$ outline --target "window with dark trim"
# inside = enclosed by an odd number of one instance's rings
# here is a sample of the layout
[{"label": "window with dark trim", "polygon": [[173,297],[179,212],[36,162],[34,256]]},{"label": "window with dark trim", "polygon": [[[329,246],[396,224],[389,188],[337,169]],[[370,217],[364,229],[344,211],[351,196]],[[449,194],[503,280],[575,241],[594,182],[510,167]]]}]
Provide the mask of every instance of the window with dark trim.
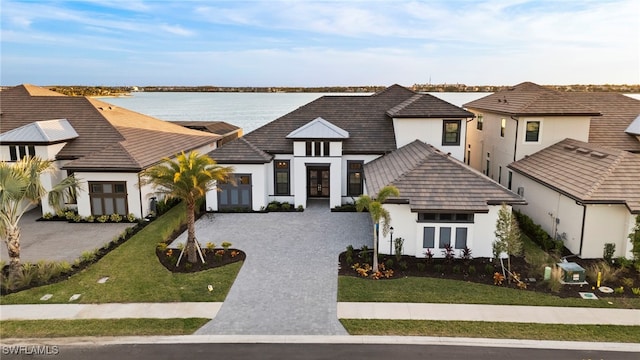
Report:
[{"label": "window with dark trim", "polygon": [[477,118],[477,130],[483,131],[483,115],[478,115]]},{"label": "window with dark trim", "polygon": [[439,244],[439,248],[444,248],[449,245],[451,244],[451,228],[449,227],[441,227],[440,229]]},{"label": "window with dark trim", "polygon": [[128,212],[127,195],[126,182],[88,182],[91,207],[91,214],[95,216],[106,215],[110,215],[115,213],[126,216]]},{"label": "window with dark trim", "polygon": [[418,222],[439,222],[462,223],[474,223],[474,213],[418,213]]},{"label": "window with dark trim", "polygon": [[425,227],[423,230],[423,248],[434,248],[435,246],[435,227]]},{"label": "window with dark trim", "polygon": [[505,136],[506,126],[506,119],[504,118],[501,119],[500,136],[503,137]]},{"label": "window with dark trim", "polygon": [[10,156],[10,161],[14,162],[22,159],[28,155],[31,157],[35,157],[35,146],[31,145],[13,145],[9,146]]},{"label": "window with dark trim", "polygon": [[347,196],[358,196],[362,195],[363,191],[363,175],[362,171],[363,167],[363,161],[347,161]]},{"label": "window with dark trim", "polygon": [[527,121],[526,123],[526,127],[525,142],[538,142],[539,140],[540,121]]},{"label": "window with dark trim", "polygon": [[307,141],[305,144],[306,156],[311,157],[326,157],[330,156],[330,141]]},{"label": "window with dark trim", "polygon": [[508,189],[511,190],[512,188],[512,173],[513,175],[512,171],[509,170],[508,173]]},{"label": "window with dark trim", "polygon": [[461,120],[443,120],[443,130],[442,145],[460,145],[460,136]]},{"label": "window with dark trim", "polygon": [[467,245],[467,228],[456,228],[456,233],[455,244],[454,248],[457,249],[463,249],[468,246]]},{"label": "window with dark trim", "polygon": [[275,160],[274,172],[275,184],[275,195],[290,195],[290,160]]}]

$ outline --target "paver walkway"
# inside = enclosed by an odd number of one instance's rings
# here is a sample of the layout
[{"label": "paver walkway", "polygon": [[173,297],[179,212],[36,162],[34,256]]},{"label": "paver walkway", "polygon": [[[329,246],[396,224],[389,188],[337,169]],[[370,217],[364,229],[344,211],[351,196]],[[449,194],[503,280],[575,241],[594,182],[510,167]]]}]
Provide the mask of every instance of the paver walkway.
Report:
[{"label": "paver walkway", "polygon": [[[203,216],[196,224],[196,235],[203,246],[210,241],[218,245],[228,240],[233,246],[246,252],[247,258],[216,318],[195,333],[200,335],[213,334],[248,335],[346,335],[345,331],[337,317],[337,276],[338,256],[349,244],[357,248],[365,244],[372,246],[371,220],[367,213],[331,213],[327,201],[310,201],[303,213],[229,214],[215,214]],[[185,241],[186,234],[182,234],[176,241]]]}]

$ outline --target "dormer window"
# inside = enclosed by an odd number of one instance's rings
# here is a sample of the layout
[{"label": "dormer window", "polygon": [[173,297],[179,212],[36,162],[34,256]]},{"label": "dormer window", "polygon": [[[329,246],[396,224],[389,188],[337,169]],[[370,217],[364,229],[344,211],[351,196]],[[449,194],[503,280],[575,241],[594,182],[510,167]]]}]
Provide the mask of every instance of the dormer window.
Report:
[{"label": "dormer window", "polygon": [[9,145],[10,157],[10,161],[14,162],[22,159],[27,156],[27,155],[31,157],[35,156],[35,146],[31,145]]}]

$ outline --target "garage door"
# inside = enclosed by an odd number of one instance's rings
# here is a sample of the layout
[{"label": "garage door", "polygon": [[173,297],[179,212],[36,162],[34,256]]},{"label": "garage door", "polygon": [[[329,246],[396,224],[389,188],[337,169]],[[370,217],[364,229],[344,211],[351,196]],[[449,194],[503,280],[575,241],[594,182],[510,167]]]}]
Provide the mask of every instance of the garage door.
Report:
[{"label": "garage door", "polygon": [[225,209],[251,209],[252,190],[251,175],[249,174],[234,174],[232,179],[235,179],[235,183],[231,182],[221,183],[217,184],[220,190],[218,194],[218,208],[222,210]]}]

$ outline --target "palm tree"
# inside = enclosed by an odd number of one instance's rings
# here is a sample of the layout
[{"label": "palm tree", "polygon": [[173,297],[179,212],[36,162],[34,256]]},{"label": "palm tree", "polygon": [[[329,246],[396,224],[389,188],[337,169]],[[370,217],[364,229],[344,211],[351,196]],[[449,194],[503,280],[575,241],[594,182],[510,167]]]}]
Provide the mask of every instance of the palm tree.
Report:
[{"label": "palm tree", "polygon": [[[20,269],[20,229],[18,224],[23,215],[47,195],[47,191],[42,184],[41,175],[54,170],[52,162],[36,157],[28,156],[14,163],[0,162],[0,236],[6,243],[10,261],[10,267],[11,273]],[[49,191],[49,204],[56,209],[60,209],[60,203],[65,196],[75,195],[80,187],[80,182],[73,175],[68,177]]]},{"label": "palm tree", "polygon": [[191,263],[197,262],[197,243],[195,235],[195,210],[197,201],[204,197],[208,191],[212,190],[216,181],[225,181],[234,168],[219,166],[213,159],[206,155],[200,155],[196,150],[187,154],[183,152],[174,159],[165,158],[162,163],[149,168],[143,172],[141,185],[150,184],[160,193],[169,198],[176,198],[185,202],[187,214],[187,242],[184,250],[187,254],[187,260]]},{"label": "palm tree", "polygon": [[357,211],[362,211],[366,208],[369,212],[373,222],[374,245],[373,264],[372,268],[373,272],[378,272],[378,230],[380,221],[383,220],[383,236],[386,236],[389,231],[391,219],[389,212],[381,206],[390,196],[399,196],[399,190],[394,186],[388,185],[380,189],[375,199],[367,195],[361,195],[356,201],[356,207]]}]

